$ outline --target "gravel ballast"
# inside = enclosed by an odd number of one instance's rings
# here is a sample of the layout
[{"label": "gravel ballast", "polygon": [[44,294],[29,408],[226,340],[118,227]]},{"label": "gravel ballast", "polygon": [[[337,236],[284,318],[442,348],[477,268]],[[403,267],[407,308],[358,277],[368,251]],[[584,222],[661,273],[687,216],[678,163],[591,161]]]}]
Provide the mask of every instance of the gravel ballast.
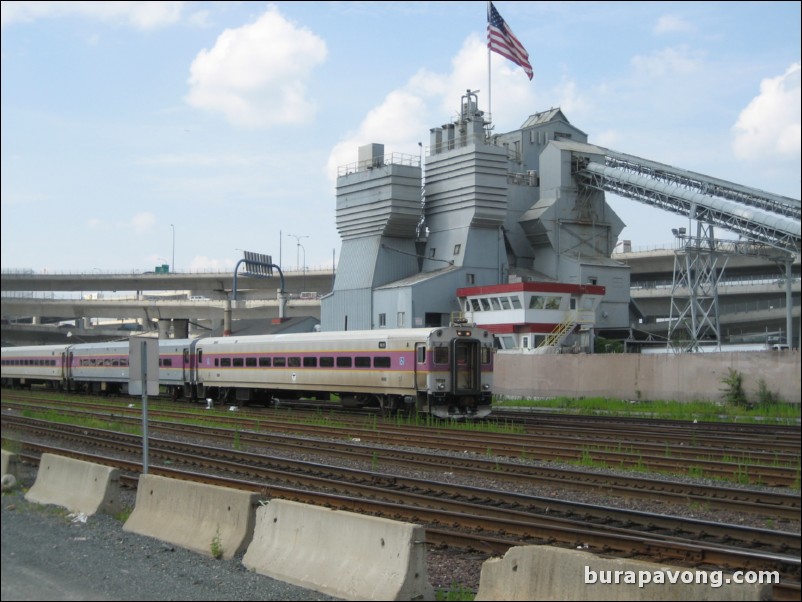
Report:
[{"label": "gravel ballast", "polygon": [[209,557],[154,539],[123,531],[121,520],[104,514],[97,514],[82,521],[63,508],[29,503],[24,498],[24,489],[33,483],[29,476],[22,476],[20,484],[12,491],[3,494],[2,519],[2,600],[329,600],[338,599],[281,582],[247,570],[241,563],[241,558],[226,560]]}]

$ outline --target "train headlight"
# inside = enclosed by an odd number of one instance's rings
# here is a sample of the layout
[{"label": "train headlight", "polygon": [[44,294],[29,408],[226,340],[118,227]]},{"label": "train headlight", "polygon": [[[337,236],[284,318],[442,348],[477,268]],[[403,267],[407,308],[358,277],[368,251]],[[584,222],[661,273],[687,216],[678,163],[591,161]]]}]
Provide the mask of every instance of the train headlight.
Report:
[{"label": "train headlight", "polygon": [[443,379],[437,379],[436,382],[436,388],[439,390],[444,390],[446,385],[445,384],[445,380]]},{"label": "train headlight", "polygon": [[470,330],[457,330],[457,336],[464,337],[470,337],[472,333]]}]

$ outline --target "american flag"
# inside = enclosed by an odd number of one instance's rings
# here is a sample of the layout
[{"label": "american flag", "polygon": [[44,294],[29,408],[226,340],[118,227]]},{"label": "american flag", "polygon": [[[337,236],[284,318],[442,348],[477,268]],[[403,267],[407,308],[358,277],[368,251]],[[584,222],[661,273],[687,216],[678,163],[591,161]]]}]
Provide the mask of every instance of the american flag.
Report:
[{"label": "american flag", "polygon": [[517,64],[523,68],[530,80],[533,78],[533,70],[528,59],[529,57],[527,52],[495,8],[492,2],[488,2],[488,48]]}]

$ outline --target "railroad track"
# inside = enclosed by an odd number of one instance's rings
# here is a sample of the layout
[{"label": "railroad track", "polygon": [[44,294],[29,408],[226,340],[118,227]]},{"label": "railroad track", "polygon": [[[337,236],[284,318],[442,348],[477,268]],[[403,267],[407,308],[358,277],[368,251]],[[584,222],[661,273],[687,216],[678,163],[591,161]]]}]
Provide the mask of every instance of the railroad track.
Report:
[{"label": "railroad track", "polygon": [[[750,448],[739,448],[691,445],[692,437],[688,435],[688,441],[660,441],[652,431],[638,439],[636,433],[618,431],[618,441],[609,433],[600,436],[590,431],[579,433],[567,428],[549,433],[467,431],[432,427],[424,429],[417,425],[401,424],[376,418],[312,414],[308,421],[294,411],[227,412],[223,411],[205,412],[197,406],[175,408],[176,404],[161,404],[150,409],[150,415],[155,418],[180,420],[193,417],[242,430],[274,429],[308,436],[348,438],[390,445],[407,445],[412,441],[427,448],[464,452],[487,457],[574,463],[580,466],[625,469],[726,480],[740,484],[756,484],[781,487],[800,486],[800,438],[784,451],[778,448],[783,441],[772,439],[771,450],[767,450],[766,437],[763,432],[754,439]],[[117,419],[140,416],[139,408],[116,405],[3,395],[3,405],[20,409],[34,405],[40,408],[55,408],[62,412],[79,412],[76,408],[107,413]]]},{"label": "railroad track", "polygon": [[[243,456],[231,455],[233,450],[203,446],[198,449],[175,449],[177,442],[160,442],[157,451],[170,463],[188,462],[189,470],[179,471],[180,478],[207,479],[229,479],[230,484],[242,487],[260,487],[272,495],[356,511],[361,507],[364,511],[427,524],[432,542],[501,554],[510,545],[545,542],[571,546],[576,545],[624,556],[647,556],[652,560],[722,568],[744,567],[770,566],[763,556],[784,557],[786,582],[776,593],[785,599],[799,598],[799,534],[775,536],[775,542],[759,542],[754,533],[712,523],[691,525],[686,518],[672,524],[669,517],[641,515],[640,531],[632,536],[626,524],[634,519],[623,511],[612,508],[605,518],[605,509],[598,508],[595,515],[587,509],[551,498],[538,500],[532,496],[523,496],[475,491],[433,490],[430,478],[423,485],[397,476],[378,474],[378,470],[364,472],[352,483],[343,472],[327,477],[326,492],[311,491],[298,485],[280,486],[272,484],[281,475],[296,474],[306,479],[310,467],[292,469],[289,464],[273,466],[274,473],[241,473],[248,464]],[[151,421],[153,431],[165,431],[184,438],[214,437],[229,445],[303,449],[307,452],[329,455],[335,453],[367,462],[366,454],[370,454],[370,462],[383,468],[392,464],[424,466],[434,461],[435,470],[495,473],[493,478],[507,480],[523,478],[518,463],[505,461],[497,456],[480,458],[481,453],[460,454],[459,470],[454,459],[441,453],[418,454],[405,450],[365,447],[364,442],[340,441],[315,442],[286,435],[266,434],[260,431],[267,426],[341,438],[354,439],[359,422],[327,428],[320,425],[292,425],[272,417],[266,421],[264,414],[236,413],[214,412],[215,420],[229,424],[231,428],[190,427],[158,421]],[[753,511],[778,518],[782,508],[788,506],[787,517],[799,518],[799,496],[790,495],[783,500],[776,498],[761,507],[767,500],[754,499]],[[633,476],[627,486],[608,475],[595,475],[600,480],[589,486],[618,495],[627,487],[635,492],[649,480]],[[99,448],[118,455],[137,455],[139,437],[130,437],[128,441],[112,441],[105,437],[97,437]],[[101,419],[137,423],[138,410],[94,403]],[[22,406],[12,406],[3,395],[3,430],[19,433],[28,428],[13,416]],[[86,445],[89,432],[87,427],[61,427],[61,435],[77,445]],[[379,438],[385,445],[397,436],[408,446],[411,431],[402,429],[400,434],[381,431]],[[370,499],[365,495],[354,496],[356,485],[378,489],[380,500]],[[394,488],[406,496],[382,511],[379,507]],[[572,488],[566,473],[583,474],[579,471],[564,470],[547,477]],[[490,508],[501,515],[492,518],[500,526],[495,533],[485,522]],[[128,462],[133,475],[141,466],[138,460],[108,459],[114,462]],[[706,541],[694,544],[692,527],[704,531]],[[708,504],[729,503],[720,499],[724,492],[708,495]],[[211,461],[227,463],[228,469],[204,465]],[[678,485],[678,500],[690,486],[684,483]],[[186,418],[188,412],[165,413],[176,419]],[[740,549],[726,542],[727,538],[741,539]],[[594,522],[604,523],[590,534],[586,527]],[[461,519],[462,529],[455,530],[452,526],[459,517],[475,517]],[[662,492],[641,492],[646,497],[665,496]],[[60,453],[73,455],[79,452],[61,448]],[[198,465],[198,457],[215,456]],[[54,404],[59,413],[69,413],[64,407]],[[431,508],[432,500],[439,500],[440,508]],[[556,527],[552,518],[567,522]],[[693,492],[686,491],[686,501],[692,500]],[[477,513],[471,514],[470,505],[478,506]],[[249,425],[260,432],[248,433]],[[524,521],[515,516],[516,511],[524,516]],[[264,482],[269,479],[271,483],[268,491]],[[220,473],[215,477],[208,476],[208,472]],[[163,465],[154,470],[168,471]],[[749,495],[749,490],[734,490]],[[544,519],[543,503],[548,509]],[[614,535],[613,543],[604,541]],[[580,526],[569,524],[578,519]],[[465,433],[458,433],[464,443]],[[422,441],[419,436],[415,441],[418,446]],[[225,471],[236,476],[224,476]]]},{"label": "railroad track", "polygon": [[[607,474],[483,458],[465,454],[455,457],[438,453],[382,446],[378,448],[359,443],[312,439],[274,433],[251,432],[212,427],[202,427],[154,420],[151,424],[152,431],[183,439],[201,439],[228,446],[235,441],[242,448],[262,448],[360,461],[378,471],[390,471],[394,465],[425,470],[434,473],[457,473],[484,477],[521,488],[530,488],[544,485],[562,490],[584,490],[611,496],[646,499],[658,499],[682,505],[694,505],[711,510],[722,510],[763,516],[767,522],[782,521],[798,521],[801,509],[799,495],[788,493],[717,486]],[[5,428],[42,434],[53,431],[51,425],[6,415]],[[83,427],[63,428],[65,437],[81,439],[89,430]],[[138,419],[124,418],[133,429],[139,424]]]},{"label": "railroad track", "polygon": [[[538,543],[582,548],[603,555],[639,558],[706,569],[779,571],[784,580],[779,589],[794,591],[799,582],[799,537],[794,534],[782,534],[703,522],[693,525],[682,519],[671,524],[671,517],[601,508],[576,507],[573,514],[585,513],[575,518],[531,511],[532,499],[490,491],[344,469],[335,469],[327,465],[293,462],[225,449],[182,443],[151,441],[151,453],[164,463],[151,468],[150,473],[255,491],[266,499],[280,498],[422,524],[427,528],[427,539],[432,544],[502,554],[511,546]],[[106,456],[26,442],[25,451],[57,453],[111,466],[136,474],[140,466],[137,460]],[[96,437],[97,433],[84,433],[84,445],[89,436],[100,447],[134,457],[141,453],[140,446],[115,433],[108,437]],[[711,535],[715,530],[727,541],[714,541]],[[628,527],[612,524],[615,515],[619,521]],[[590,512],[594,512],[600,522],[591,521]],[[663,521],[660,527],[652,521]]]}]

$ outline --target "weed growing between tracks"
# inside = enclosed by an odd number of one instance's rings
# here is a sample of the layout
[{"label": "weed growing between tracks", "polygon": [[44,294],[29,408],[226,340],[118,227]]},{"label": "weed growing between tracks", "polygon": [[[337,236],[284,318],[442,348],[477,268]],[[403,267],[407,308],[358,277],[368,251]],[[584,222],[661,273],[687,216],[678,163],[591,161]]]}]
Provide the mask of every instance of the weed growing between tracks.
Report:
[{"label": "weed growing between tracks", "polygon": [[470,589],[457,584],[452,584],[451,588],[447,590],[436,590],[436,601],[472,601],[476,598],[474,592]]}]

